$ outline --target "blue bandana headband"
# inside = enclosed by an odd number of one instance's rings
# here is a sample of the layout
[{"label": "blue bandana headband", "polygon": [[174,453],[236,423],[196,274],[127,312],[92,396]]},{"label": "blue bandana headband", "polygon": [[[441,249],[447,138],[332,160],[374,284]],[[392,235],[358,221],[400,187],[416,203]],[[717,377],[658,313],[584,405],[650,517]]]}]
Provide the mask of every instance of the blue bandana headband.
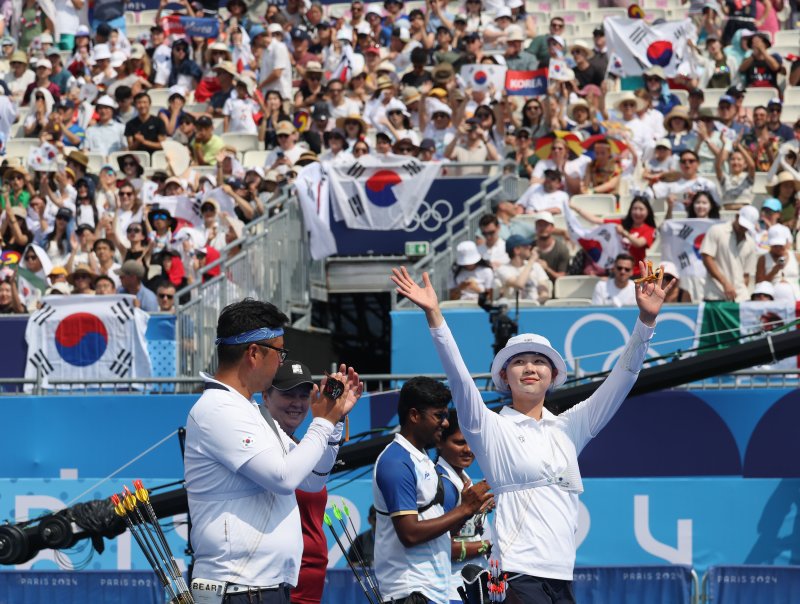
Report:
[{"label": "blue bandana headband", "polygon": [[215,342],[216,346],[223,345],[235,345],[255,342],[277,338],[284,335],[284,330],[281,328],[271,329],[273,328],[264,327],[245,332],[237,335],[224,338],[217,338]]}]

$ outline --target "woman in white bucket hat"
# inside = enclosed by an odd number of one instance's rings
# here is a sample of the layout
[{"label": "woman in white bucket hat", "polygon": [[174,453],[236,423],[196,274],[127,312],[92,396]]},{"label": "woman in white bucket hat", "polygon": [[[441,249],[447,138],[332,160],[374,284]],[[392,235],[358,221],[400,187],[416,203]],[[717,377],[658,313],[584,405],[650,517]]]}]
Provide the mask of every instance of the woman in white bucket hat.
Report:
[{"label": "woman in white bucket hat", "polygon": [[528,333],[514,336],[494,358],[491,370],[494,385],[500,391],[510,393],[512,403],[496,414],[488,409],[472,379],[440,310],[438,300],[427,273],[423,273],[423,286],[419,286],[404,268],[393,269],[392,281],[397,285],[397,291],[425,311],[433,340],[446,373],[462,431],[497,499],[495,526],[495,550],[504,572],[509,574],[509,603],[516,601],[528,604],[574,603],[571,584],[576,552],[575,536],[578,522],[579,496],[583,490],[577,455],[612,417],[636,381],[654,331],[657,316],[675,281],[662,288],[662,279],[652,280],[652,270],[640,262],[642,275],[651,278],[635,288],[639,318],[625,349],[610,374],[592,396],[557,417],[543,407],[548,390],[564,383],[568,374],[565,361],[543,336]]}]

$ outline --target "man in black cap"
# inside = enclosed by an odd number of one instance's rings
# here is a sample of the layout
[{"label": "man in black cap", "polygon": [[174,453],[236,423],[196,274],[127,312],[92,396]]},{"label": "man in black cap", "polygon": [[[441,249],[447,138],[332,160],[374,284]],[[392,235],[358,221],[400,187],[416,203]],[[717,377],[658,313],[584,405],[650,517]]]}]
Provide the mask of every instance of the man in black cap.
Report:
[{"label": "man in black cap", "polygon": [[771,41],[769,33],[765,32],[756,32],[749,36],[749,46],[752,54],[743,60],[739,68],[740,73],[747,87],[765,87],[778,88],[778,75],[785,72],[782,63],[782,57],[777,53],[770,53]]},{"label": "man in black cap", "polygon": [[780,98],[775,97],[770,99],[767,105],[767,128],[771,135],[779,139],[781,144],[787,142],[794,140],[794,133],[792,128],[781,121],[782,105]]},{"label": "man in black cap", "polygon": [[606,73],[608,65],[608,56],[605,33],[603,26],[593,29],[594,49],[594,56],[590,59],[590,63],[599,69],[602,73]]},{"label": "man in black cap", "polygon": [[430,138],[425,138],[420,142],[419,146],[419,150],[418,159],[422,161],[435,161],[436,144],[434,140]]},{"label": "man in black cap", "polygon": [[301,133],[298,137],[298,142],[305,142],[314,153],[319,154],[322,152],[322,138],[325,133],[329,131],[331,125],[330,118],[330,110],[327,102],[323,101],[319,101],[313,105],[311,112],[311,125],[307,131]]},{"label": "man in black cap", "polygon": [[428,51],[421,47],[417,47],[411,50],[410,57],[412,69],[403,75],[400,83],[404,86],[413,86],[418,88],[429,82],[433,82],[430,74],[425,68],[428,62]]},{"label": "man in black cap", "polygon": [[273,380],[272,385],[263,395],[265,405],[275,420],[284,432],[291,437],[306,417],[309,409],[311,393],[314,385],[309,368],[298,361],[286,360],[278,369]]}]

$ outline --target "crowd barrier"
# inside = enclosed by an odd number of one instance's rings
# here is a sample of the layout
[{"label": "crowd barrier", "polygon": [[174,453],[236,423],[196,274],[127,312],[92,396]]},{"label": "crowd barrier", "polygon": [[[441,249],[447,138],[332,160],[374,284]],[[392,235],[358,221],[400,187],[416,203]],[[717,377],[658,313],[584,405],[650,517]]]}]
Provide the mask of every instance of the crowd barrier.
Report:
[{"label": "crowd barrier", "polygon": [[[697,576],[689,566],[660,566],[580,567],[575,570],[573,589],[578,604],[693,604],[698,590]],[[326,581],[322,604],[333,604],[365,602],[364,596],[350,569],[329,569],[326,576]]]},{"label": "crowd barrier", "polygon": [[55,572],[27,571],[0,572],[0,604],[51,604],[55,602],[62,604],[161,604],[165,601],[164,591],[154,573],[148,570],[128,571],[108,571],[88,570],[77,572]]},{"label": "crowd barrier", "polygon": [[740,566],[711,566],[703,578],[701,602],[717,604],[751,604],[755,603],[784,604],[795,604],[800,601],[800,566],[767,566],[744,565]]},{"label": "crowd barrier", "polygon": [[[63,604],[160,604],[164,602],[164,593],[154,574],[148,570],[124,571],[106,571],[89,570],[73,572],[30,571],[0,572],[0,604],[23,602],[27,604],[50,604],[53,600]],[[697,581],[694,571],[687,566],[626,566],[622,567],[582,567],[575,569],[574,592],[578,603],[605,604],[692,604],[696,601]],[[328,569],[322,604],[355,604],[366,601],[350,569]],[[799,568],[761,567],[746,567],[764,576],[771,576],[788,570],[797,573]],[[748,602],[763,601],[764,592],[750,590],[751,599],[730,602]],[[752,585],[760,590],[769,588],[763,583]],[[718,567],[722,570],[744,567]],[[778,604],[788,600],[769,600]],[[762,599],[752,599],[753,594]]]}]

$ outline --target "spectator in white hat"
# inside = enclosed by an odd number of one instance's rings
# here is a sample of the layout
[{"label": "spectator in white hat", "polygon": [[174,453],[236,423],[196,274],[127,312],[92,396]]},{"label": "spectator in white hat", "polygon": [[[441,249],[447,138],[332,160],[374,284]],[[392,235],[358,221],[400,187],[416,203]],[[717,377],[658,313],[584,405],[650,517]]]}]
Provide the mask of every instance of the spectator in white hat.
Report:
[{"label": "spectator in white hat", "polygon": [[183,109],[186,103],[187,89],[181,85],[174,85],[169,88],[168,107],[160,109],[157,116],[164,122],[167,137],[174,136],[180,122],[181,117],[184,113]]},{"label": "spectator in white hat", "polygon": [[50,93],[56,103],[60,101],[60,88],[49,79],[52,72],[52,63],[47,58],[41,58],[36,61],[35,68],[35,80],[27,88],[23,96],[23,107],[30,103],[32,93],[36,89],[47,89]]},{"label": "spectator in white hat", "polygon": [[770,282],[774,285],[784,282],[789,283],[796,299],[800,299],[800,272],[797,255],[792,248],[793,237],[789,228],[782,224],[775,224],[768,229],[768,239],[769,251],[759,256],[756,266],[755,283]]},{"label": "spectator in white hat", "polygon": [[456,261],[452,268],[448,281],[449,296],[451,300],[473,300],[477,301],[480,294],[485,294],[488,302],[492,300],[494,279],[494,272],[488,261],[482,258],[475,243],[471,241],[463,241],[456,246]]},{"label": "spectator in white hat", "polygon": [[506,38],[507,30],[513,23],[512,14],[510,9],[504,5],[500,7],[495,11],[493,24],[486,27],[483,32],[483,39],[486,50],[500,50],[504,48]]},{"label": "spectator in white hat", "polygon": [[276,23],[271,23],[268,29],[270,40],[261,58],[260,69],[260,80],[258,88],[264,92],[277,89],[283,99],[290,99],[292,91],[292,69],[290,53],[284,41],[284,32],[282,26]]},{"label": "spectator in white hat", "polygon": [[452,109],[440,100],[431,97],[428,101],[427,110],[430,117],[430,123],[424,125],[424,110],[420,112],[420,127],[424,126],[423,137],[432,139],[436,145],[436,159],[442,159],[444,156],[444,150],[457,135],[456,128],[451,125]]},{"label": "spectator in white hat", "polygon": [[111,65],[111,60],[112,56],[108,44],[96,44],[92,51],[89,60],[91,66],[92,82],[97,86],[110,86],[116,81],[117,73]]},{"label": "spectator in white hat", "polygon": [[25,51],[21,50],[15,50],[11,55],[9,59],[10,71],[4,74],[4,81],[10,92],[12,97],[15,102],[21,104],[24,93],[28,87],[35,79],[35,75],[33,71],[28,69],[29,60]]},{"label": "spectator in white hat", "polygon": [[115,100],[105,94],[97,100],[96,105],[98,120],[96,124],[88,128],[86,133],[85,146],[86,151],[106,156],[114,152],[126,149],[127,145],[124,133],[126,129],[124,125],[113,120],[114,112],[118,105]]},{"label": "spectator in white hat", "polygon": [[758,209],[749,205],[742,208],[732,221],[711,226],[704,237],[700,250],[705,268],[708,272],[703,297],[705,301],[714,301],[723,300],[740,302],[749,299],[748,288],[756,273],[757,249],[753,238],[759,217]]},{"label": "spectator in white hat", "polygon": [[33,101],[30,105],[28,114],[23,123],[24,132],[26,137],[33,138],[39,137],[47,132],[50,125],[50,119],[55,103],[49,90],[44,88],[40,89],[35,89],[32,95]]}]

